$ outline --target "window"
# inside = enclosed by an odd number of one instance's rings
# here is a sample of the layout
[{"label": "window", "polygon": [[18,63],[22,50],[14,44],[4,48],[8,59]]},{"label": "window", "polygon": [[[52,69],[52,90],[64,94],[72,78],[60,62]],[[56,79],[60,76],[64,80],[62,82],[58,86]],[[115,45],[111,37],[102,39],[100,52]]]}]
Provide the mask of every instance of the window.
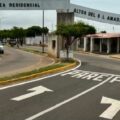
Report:
[{"label": "window", "polygon": [[5,7],[5,3],[3,3],[3,7]]},{"label": "window", "polygon": [[55,49],[56,45],[56,41],[54,40],[52,40],[52,48]]}]

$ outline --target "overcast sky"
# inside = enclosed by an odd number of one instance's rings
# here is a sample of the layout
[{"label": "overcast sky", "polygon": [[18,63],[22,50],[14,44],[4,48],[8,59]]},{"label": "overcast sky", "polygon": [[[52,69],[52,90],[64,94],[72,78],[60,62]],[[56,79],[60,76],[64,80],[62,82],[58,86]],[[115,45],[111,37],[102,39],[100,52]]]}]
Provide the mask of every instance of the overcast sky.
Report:
[{"label": "overcast sky", "polygon": [[[0,29],[9,29],[13,27],[14,26],[22,27],[26,28],[30,26],[37,25],[42,26],[42,11],[12,11],[8,10],[10,11],[0,11]],[[71,0],[71,4],[72,3],[96,9],[106,11],[120,14],[120,0],[88,0]],[[77,21],[82,20],[85,22],[95,26],[96,27],[98,31],[105,30],[109,31],[110,32],[120,32],[120,26],[111,25],[102,23],[95,22],[88,20],[78,18],[74,19]],[[56,11],[45,11],[45,26],[49,27],[49,28],[51,31],[55,30],[56,24]]]}]

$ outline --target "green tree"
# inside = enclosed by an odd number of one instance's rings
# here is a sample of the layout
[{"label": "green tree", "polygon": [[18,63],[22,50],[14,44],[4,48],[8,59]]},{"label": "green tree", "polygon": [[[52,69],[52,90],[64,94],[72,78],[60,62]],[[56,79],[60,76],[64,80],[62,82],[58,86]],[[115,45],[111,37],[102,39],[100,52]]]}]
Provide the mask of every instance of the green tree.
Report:
[{"label": "green tree", "polygon": [[37,35],[42,35],[42,28],[38,26],[31,26],[33,27],[29,27],[26,31],[27,38],[28,37],[35,37]]},{"label": "green tree", "polygon": [[43,27],[45,28],[42,28],[42,33],[46,34],[44,35],[48,34],[49,30],[47,27]]},{"label": "green tree", "polygon": [[106,31],[102,31],[99,33],[108,33]]},{"label": "green tree", "polygon": [[23,28],[13,27],[13,28],[10,32],[10,38],[16,39],[17,43],[18,46],[20,44],[22,46],[24,42],[24,37],[25,39],[26,34],[25,30]]},{"label": "green tree", "polygon": [[[69,54],[69,49],[72,44],[76,39],[88,34],[94,34],[96,31],[96,29],[92,26],[86,24],[82,22],[78,22],[80,23],[69,24],[69,25],[62,24],[57,27],[56,33],[57,35],[61,35],[65,40],[65,46],[67,53],[67,59],[70,59],[68,58]],[[71,39],[72,38],[74,39]]]}]

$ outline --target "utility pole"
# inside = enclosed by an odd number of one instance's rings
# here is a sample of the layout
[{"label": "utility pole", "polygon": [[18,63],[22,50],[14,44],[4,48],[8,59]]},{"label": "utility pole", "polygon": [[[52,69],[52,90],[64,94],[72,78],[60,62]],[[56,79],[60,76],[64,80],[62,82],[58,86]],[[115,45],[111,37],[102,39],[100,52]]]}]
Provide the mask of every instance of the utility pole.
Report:
[{"label": "utility pole", "polygon": [[[42,37],[42,53],[44,53],[44,32],[43,30]],[[44,9],[43,11],[43,17],[42,24],[44,30]]]}]

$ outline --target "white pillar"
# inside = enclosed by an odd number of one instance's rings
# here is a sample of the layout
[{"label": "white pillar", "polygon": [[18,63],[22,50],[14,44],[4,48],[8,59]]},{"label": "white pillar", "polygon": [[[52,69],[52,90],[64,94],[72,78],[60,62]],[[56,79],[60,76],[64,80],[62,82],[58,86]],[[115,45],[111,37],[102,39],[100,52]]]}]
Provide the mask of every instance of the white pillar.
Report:
[{"label": "white pillar", "polygon": [[102,39],[100,39],[100,53],[102,53]]},{"label": "white pillar", "polygon": [[93,52],[94,50],[94,40],[91,36],[90,41],[90,52]]},{"label": "white pillar", "polygon": [[76,46],[76,50],[78,50],[79,49],[80,41],[82,39],[77,39]]},{"label": "white pillar", "polygon": [[120,53],[120,38],[118,38],[117,43],[117,53]]},{"label": "white pillar", "polygon": [[84,37],[84,50],[86,53],[87,49],[88,51],[87,46],[88,41],[87,37]]},{"label": "white pillar", "polygon": [[111,43],[110,39],[107,39],[107,53],[109,54],[111,51]]}]

